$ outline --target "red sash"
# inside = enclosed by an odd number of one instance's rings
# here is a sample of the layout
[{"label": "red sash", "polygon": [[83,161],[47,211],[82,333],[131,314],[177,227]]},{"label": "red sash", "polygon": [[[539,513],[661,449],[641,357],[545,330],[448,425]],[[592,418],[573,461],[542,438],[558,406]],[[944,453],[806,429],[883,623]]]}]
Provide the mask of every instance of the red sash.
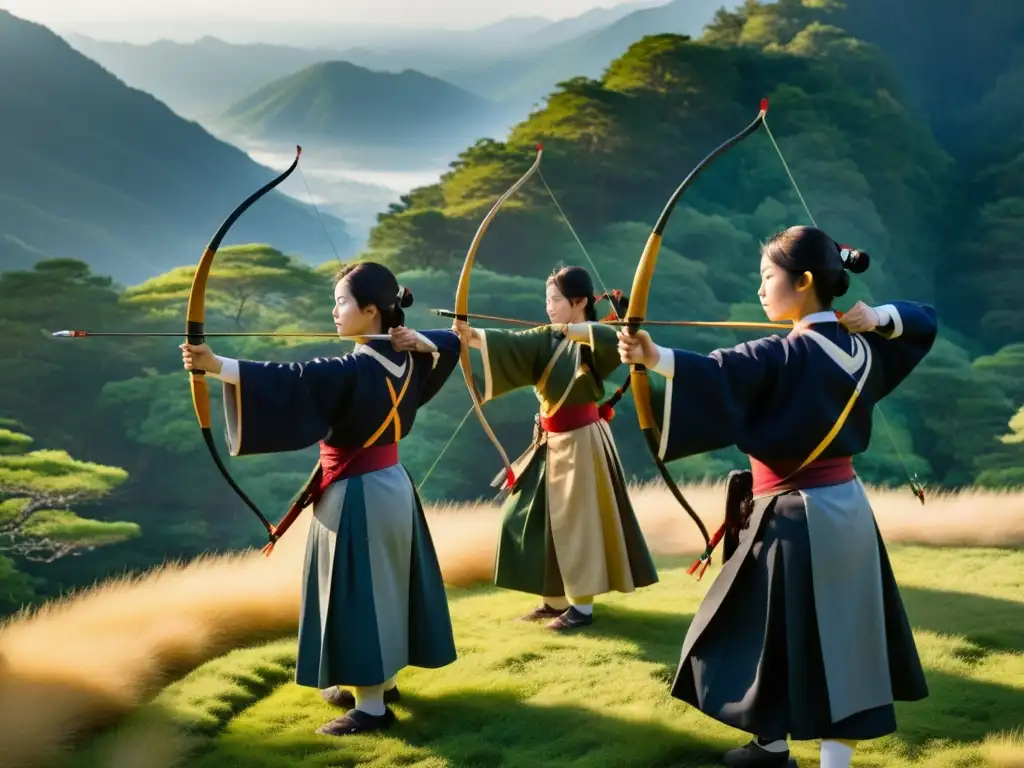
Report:
[{"label": "red sash", "polygon": [[338,480],[387,468],[398,464],[398,443],[374,446],[341,448],[330,446],[320,441],[320,460],[303,489],[294,499],[287,513],[275,527],[273,533],[274,539],[261,550],[268,556],[273,550],[275,541],[281,537],[306,507],[319,501],[328,487]]},{"label": "red sash", "polygon": [[363,448],[354,447],[344,448],[330,446],[320,442],[320,479],[311,501],[316,502],[331,484],[342,479],[383,469],[397,465],[399,461],[398,444],[394,443]]},{"label": "red sash", "polygon": [[560,433],[569,432],[597,422],[601,420],[610,421],[614,414],[612,408],[599,407],[595,402],[578,405],[564,405],[560,408],[550,417],[540,416],[540,427],[550,433]]},{"label": "red sash", "polygon": [[855,474],[851,457],[847,456],[824,459],[816,459],[800,469],[800,462],[775,462],[770,466],[751,456],[750,461],[753,478],[753,495],[758,496],[785,490],[795,490],[840,484],[854,479]]}]

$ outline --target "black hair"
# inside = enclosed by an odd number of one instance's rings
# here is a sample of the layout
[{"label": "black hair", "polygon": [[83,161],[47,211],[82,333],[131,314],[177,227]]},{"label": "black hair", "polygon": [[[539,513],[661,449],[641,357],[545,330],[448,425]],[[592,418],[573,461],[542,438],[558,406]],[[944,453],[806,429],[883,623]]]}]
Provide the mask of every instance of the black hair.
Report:
[{"label": "black hair", "polygon": [[870,264],[869,254],[838,243],[819,228],[807,226],[793,226],[775,235],[762,245],[762,252],[770,261],[790,274],[794,281],[805,272],[811,273],[816,296],[824,309],[831,308],[834,299],[842,296],[848,291],[850,283],[849,273],[863,273]]},{"label": "black hair", "polygon": [[595,295],[592,278],[585,268],[577,266],[569,266],[554,269],[547,280],[547,284],[555,284],[562,296],[569,300],[586,299],[584,313],[585,321],[597,321],[596,303],[606,299],[612,304],[612,311],[607,319],[615,319],[624,317],[628,302],[628,297],[624,298],[621,291],[615,290]]},{"label": "black hair", "polygon": [[[629,300],[619,290],[609,291],[595,296],[592,278],[585,268],[578,266],[568,266],[554,269],[546,282],[555,285],[563,297],[571,301],[577,299],[586,299],[584,310],[585,321],[597,322],[595,303],[606,298],[612,305],[613,309],[607,319],[623,319]],[[593,358],[593,350],[584,344],[580,350],[582,362],[588,366],[599,387],[603,386],[603,382],[596,370]]]},{"label": "black hair", "polygon": [[586,299],[584,314],[586,321],[596,321],[595,300],[593,282],[589,273],[585,268],[577,266],[569,266],[554,269],[546,282],[555,285],[566,300]]},{"label": "black hair", "polygon": [[371,305],[377,307],[381,317],[381,332],[385,333],[392,328],[405,325],[405,317],[403,309],[412,305],[414,300],[412,291],[398,284],[397,279],[390,269],[376,262],[364,261],[346,266],[337,273],[334,282],[335,286],[344,279],[349,291],[361,310]]}]

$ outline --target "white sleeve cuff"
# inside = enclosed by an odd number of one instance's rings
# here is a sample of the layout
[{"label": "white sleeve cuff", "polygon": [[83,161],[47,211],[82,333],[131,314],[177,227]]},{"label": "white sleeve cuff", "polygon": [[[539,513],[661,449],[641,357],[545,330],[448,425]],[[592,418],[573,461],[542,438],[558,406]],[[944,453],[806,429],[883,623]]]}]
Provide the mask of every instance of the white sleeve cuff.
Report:
[{"label": "white sleeve cuff", "polygon": [[414,331],[415,334],[422,348],[420,351],[430,353],[432,357],[432,370],[436,367],[440,358],[440,354],[435,343],[418,331]]},{"label": "white sleeve cuff", "polygon": [[479,343],[479,350],[481,354],[482,366],[484,381],[484,390],[481,394],[481,404],[485,403],[491,400],[493,396],[493,382],[486,335],[486,331],[482,329],[476,329],[477,336]]},{"label": "white sleeve cuff", "polygon": [[581,323],[570,323],[565,325],[565,335],[570,341],[587,345],[593,347],[593,338],[592,333],[594,324],[590,322],[583,322]]},{"label": "white sleeve cuff", "polygon": [[874,308],[879,318],[879,327],[883,327],[887,325],[891,322],[893,327],[892,333],[888,335],[888,338],[895,338],[900,336],[903,331],[903,322],[897,309],[892,303]]},{"label": "white sleeve cuff", "polygon": [[208,371],[209,376],[219,379],[224,382],[230,384],[238,385],[240,381],[239,363],[237,359],[216,356],[222,365],[222,369],[218,375]]},{"label": "white sleeve cuff", "polygon": [[653,370],[666,378],[672,379],[674,375],[674,369],[675,357],[672,349],[655,345],[659,358],[658,363],[651,369]]},{"label": "white sleeve cuff", "polygon": [[434,353],[438,351],[437,346],[427,337],[418,331],[414,331],[417,338],[424,348],[421,351]]}]

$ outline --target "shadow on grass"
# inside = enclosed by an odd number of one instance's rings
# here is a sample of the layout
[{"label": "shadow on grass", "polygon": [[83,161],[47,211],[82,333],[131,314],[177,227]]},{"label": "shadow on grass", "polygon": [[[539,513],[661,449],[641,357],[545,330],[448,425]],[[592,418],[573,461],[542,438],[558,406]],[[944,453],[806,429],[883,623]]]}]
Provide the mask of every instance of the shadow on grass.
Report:
[{"label": "shadow on grass", "polygon": [[626,765],[648,768],[701,768],[718,765],[721,752],[730,745],[673,730],[658,723],[622,720],[613,712],[604,713],[575,707],[533,705],[506,693],[471,691],[429,698],[403,694],[399,723],[384,736],[333,738],[293,732],[272,734],[224,732],[215,747],[187,763],[192,768],[243,766],[254,768],[295,765],[340,766],[364,764],[372,754],[384,765],[410,765],[435,757],[452,766],[527,768],[582,766],[589,768],[619,768]]},{"label": "shadow on grass", "polygon": [[585,630],[588,635],[629,642],[636,646],[636,656],[644,661],[659,665],[659,673],[655,676],[667,686],[672,682],[679,659],[682,643],[693,617],[690,613],[673,614],[632,609],[616,605],[600,605],[595,610],[595,620],[593,625]]},{"label": "shadow on grass", "polygon": [[916,587],[905,587],[900,590],[907,613],[915,629],[925,629],[944,634],[961,636],[987,653],[996,652],[1024,653],[1024,602],[1017,602],[974,594],[960,593]]},{"label": "shadow on grass", "polygon": [[925,669],[930,696],[918,702],[898,702],[896,706],[897,721],[899,729],[894,738],[908,746],[912,754],[931,740],[944,739],[965,743],[980,742],[989,734],[1019,729],[1024,708],[1024,690],[998,683],[975,680],[949,673]]},{"label": "shadow on grass", "polygon": [[[967,742],[978,742],[990,733],[1019,728],[1024,707],[1024,689],[980,680],[925,668],[930,695],[920,702],[897,702],[897,717],[900,729],[896,736],[913,750],[931,740],[944,738]],[[918,588],[903,588],[901,593],[914,628],[963,637],[977,649],[966,648],[958,658],[972,665],[982,664],[991,652],[1024,652],[1024,604],[985,596]],[[675,673],[683,640],[692,618],[692,614],[671,614],[633,610],[624,606],[600,606],[588,634],[627,641],[635,645],[637,658],[659,665],[655,677],[666,686],[666,698]]]},{"label": "shadow on grass", "polygon": [[[264,730],[229,728],[185,763],[191,768],[278,768],[292,766],[326,766],[442,764],[452,766],[535,768],[582,766],[589,768],[709,768],[720,765],[720,753],[744,740],[719,730],[717,737],[677,731],[657,722],[621,719],[615,711],[601,712],[568,706],[537,706],[506,693],[469,691],[434,697],[403,695],[398,724],[384,736],[333,738],[314,735],[311,731],[338,712],[311,704],[309,714],[283,731],[280,727]],[[988,733],[1010,729],[1018,724],[1020,710],[1024,710],[1024,692],[1001,685],[974,681],[943,673],[930,673],[931,697],[921,702],[897,705],[900,730],[892,739],[892,747],[862,752],[857,763],[865,768],[889,768],[894,753],[912,756],[937,739],[966,743],[980,742]]]}]

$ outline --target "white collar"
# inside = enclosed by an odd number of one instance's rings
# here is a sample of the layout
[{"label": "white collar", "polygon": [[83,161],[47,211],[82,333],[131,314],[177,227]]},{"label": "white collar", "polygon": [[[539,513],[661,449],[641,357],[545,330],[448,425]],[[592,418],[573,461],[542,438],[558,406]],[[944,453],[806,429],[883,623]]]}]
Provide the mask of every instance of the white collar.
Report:
[{"label": "white collar", "polygon": [[408,353],[406,360],[400,365],[388,359],[381,353],[366,344],[358,344],[354,349],[354,354],[365,354],[369,356],[382,366],[394,378],[401,379],[405,376],[406,364],[409,358]]},{"label": "white collar", "polygon": [[807,327],[813,324],[820,323],[833,323],[838,322],[838,318],[833,310],[824,310],[807,315],[802,318],[793,326],[797,327]]}]

